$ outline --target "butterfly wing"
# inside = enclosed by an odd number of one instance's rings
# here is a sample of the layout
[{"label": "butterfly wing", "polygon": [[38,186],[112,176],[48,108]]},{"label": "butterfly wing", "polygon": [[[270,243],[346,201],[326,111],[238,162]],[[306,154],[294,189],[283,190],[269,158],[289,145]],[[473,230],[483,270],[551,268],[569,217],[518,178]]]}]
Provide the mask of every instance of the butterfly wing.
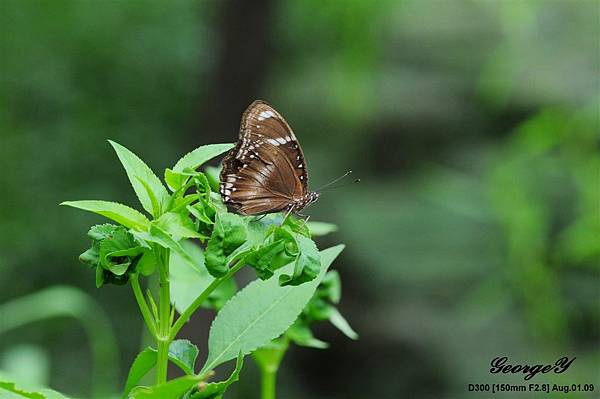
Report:
[{"label": "butterfly wing", "polygon": [[293,132],[285,120],[274,108],[262,101],[254,101],[243,114],[238,143],[225,157],[221,174],[221,192],[223,199],[229,210],[242,214],[251,215],[276,212],[289,209],[307,194],[307,174],[302,151]]}]

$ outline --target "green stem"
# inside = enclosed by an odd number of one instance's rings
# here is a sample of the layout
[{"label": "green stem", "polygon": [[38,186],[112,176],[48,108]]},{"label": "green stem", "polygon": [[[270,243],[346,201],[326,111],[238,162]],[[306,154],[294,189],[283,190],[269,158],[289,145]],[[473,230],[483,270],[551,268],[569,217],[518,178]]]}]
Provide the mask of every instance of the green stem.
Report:
[{"label": "green stem", "polygon": [[148,329],[154,338],[157,338],[156,322],[153,317],[148,306],[141,289],[139,281],[139,278],[137,274],[133,274],[130,278],[132,289],[133,287],[134,294],[139,307],[146,325]]},{"label": "green stem", "polygon": [[261,373],[261,399],[276,399],[276,383],[277,373],[282,360],[288,348],[289,344],[288,338],[285,335],[274,340],[269,344],[259,349],[252,353],[252,356],[259,368]]},{"label": "green stem", "polygon": [[227,274],[222,277],[214,279],[210,285],[188,306],[173,325],[169,338],[169,342],[173,340],[183,326],[189,319],[194,312],[204,303],[209,296],[219,285],[233,276],[238,271],[245,265],[241,261],[231,268]]},{"label": "green stem", "polygon": [[169,273],[169,255],[170,253],[168,249],[162,249],[159,258],[160,280],[159,313],[159,326],[157,337],[157,366],[156,381],[158,385],[167,382],[168,358],[168,350],[170,342],[170,311],[171,313],[170,300]]},{"label": "green stem", "polygon": [[273,369],[265,368],[261,370],[261,399],[276,399],[276,384],[277,368]]}]

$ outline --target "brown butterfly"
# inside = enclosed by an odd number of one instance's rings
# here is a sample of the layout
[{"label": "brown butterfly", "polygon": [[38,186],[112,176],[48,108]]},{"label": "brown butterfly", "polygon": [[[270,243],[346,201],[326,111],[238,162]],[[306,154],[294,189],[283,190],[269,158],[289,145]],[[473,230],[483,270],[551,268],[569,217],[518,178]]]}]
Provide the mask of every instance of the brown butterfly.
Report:
[{"label": "brown butterfly", "polygon": [[220,177],[220,193],[229,211],[245,215],[257,215],[283,211],[296,213],[319,198],[319,193],[308,191],[308,175],[303,153],[295,135],[286,121],[276,110],[264,101],[256,100],[247,108],[242,117],[238,143],[224,158],[222,171]]}]

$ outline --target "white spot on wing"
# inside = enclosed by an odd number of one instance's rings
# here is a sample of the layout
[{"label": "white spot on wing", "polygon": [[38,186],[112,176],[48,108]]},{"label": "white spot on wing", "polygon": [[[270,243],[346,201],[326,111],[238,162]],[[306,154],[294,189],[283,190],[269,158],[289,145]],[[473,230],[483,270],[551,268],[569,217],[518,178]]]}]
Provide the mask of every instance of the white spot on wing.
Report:
[{"label": "white spot on wing", "polygon": [[287,142],[285,138],[282,138],[280,137],[276,139],[280,144],[285,144]]}]

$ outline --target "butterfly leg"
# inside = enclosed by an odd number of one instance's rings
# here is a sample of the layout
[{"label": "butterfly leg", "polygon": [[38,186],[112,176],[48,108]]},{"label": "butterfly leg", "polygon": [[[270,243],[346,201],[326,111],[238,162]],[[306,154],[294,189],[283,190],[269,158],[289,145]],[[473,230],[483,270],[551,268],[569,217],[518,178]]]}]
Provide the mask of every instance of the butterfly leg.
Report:
[{"label": "butterfly leg", "polygon": [[303,219],[303,223],[301,227],[307,224],[310,218],[310,216],[309,216],[298,214],[298,216],[300,216],[304,218],[305,216],[305,219]]},{"label": "butterfly leg", "polygon": [[260,221],[267,216],[267,214],[263,214],[263,215],[255,219],[254,218],[254,222],[256,222]]},{"label": "butterfly leg", "polygon": [[294,210],[294,206],[291,206],[289,210],[286,213],[283,219],[282,220],[281,225],[283,225],[284,224],[286,220],[293,211]]}]

